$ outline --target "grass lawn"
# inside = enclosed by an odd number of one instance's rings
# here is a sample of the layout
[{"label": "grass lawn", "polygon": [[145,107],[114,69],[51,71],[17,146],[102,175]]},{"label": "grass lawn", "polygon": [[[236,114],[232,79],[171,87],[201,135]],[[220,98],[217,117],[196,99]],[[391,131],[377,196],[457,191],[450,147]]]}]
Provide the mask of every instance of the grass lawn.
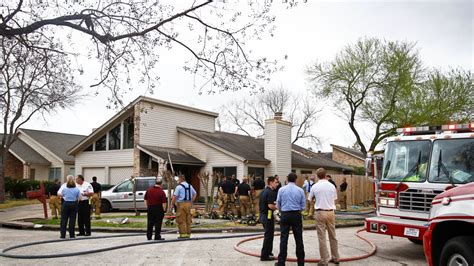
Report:
[{"label": "grass lawn", "polygon": [[3,203],[0,203],[0,209],[4,209],[21,206],[28,205],[36,204],[40,204],[41,203],[37,200],[19,199],[9,199],[11,200],[7,200]]},{"label": "grass lawn", "polygon": [[[109,217],[98,220],[92,220],[91,223],[92,227],[96,226],[97,227],[123,228],[146,228],[146,216],[141,219],[136,219],[135,216],[131,216],[128,218],[135,218],[127,224],[117,224],[110,222],[106,222]],[[204,228],[222,228],[249,227],[245,224],[241,224],[226,220],[222,220],[215,223],[211,223],[196,225],[193,227]],[[28,221],[38,224],[56,225],[60,225],[60,219],[34,219]],[[356,222],[362,222],[359,220],[336,220],[336,225],[349,224]],[[304,220],[303,223],[304,226],[308,226],[315,225],[315,220]],[[163,223],[163,228],[176,228],[177,226],[175,222],[174,225],[168,226]],[[260,225],[255,225],[260,228]],[[123,216],[119,218],[124,218]]]}]

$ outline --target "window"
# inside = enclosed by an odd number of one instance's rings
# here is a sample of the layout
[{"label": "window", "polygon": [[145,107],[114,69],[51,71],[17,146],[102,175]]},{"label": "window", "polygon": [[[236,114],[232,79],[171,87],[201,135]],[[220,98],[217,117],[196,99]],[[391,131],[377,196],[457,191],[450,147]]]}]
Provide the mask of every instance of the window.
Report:
[{"label": "window", "polygon": [[258,177],[258,176],[263,178],[265,177],[264,168],[258,168],[252,167],[248,167],[248,176],[254,177]]},{"label": "window", "polygon": [[460,184],[472,182],[474,181],[474,139],[442,139],[434,141],[429,172],[429,178],[430,182],[445,183],[451,183]]},{"label": "window", "polygon": [[224,176],[230,177],[232,175],[236,175],[237,173],[237,167],[214,167],[213,170],[213,172],[222,174]]},{"label": "window", "polygon": [[312,171],[310,170],[301,170],[301,174],[312,174]]},{"label": "window", "polygon": [[109,150],[115,150],[120,149],[121,137],[121,126],[120,124],[117,126],[109,131]]},{"label": "window", "polygon": [[136,191],[146,191],[149,187],[154,186],[155,182],[155,179],[137,179],[136,182]]},{"label": "window", "polygon": [[385,151],[383,173],[382,180],[410,182],[422,182],[426,180],[427,166],[430,151],[431,141],[420,140],[422,141],[408,141],[392,142],[388,143]]},{"label": "window", "polygon": [[61,169],[60,167],[58,168],[51,168],[49,169],[49,173],[48,180],[50,181],[54,181],[56,179],[61,179]]},{"label": "window", "polygon": [[69,175],[73,175],[74,177],[75,173],[75,168],[73,167],[72,166],[69,170],[68,176]]},{"label": "window", "polygon": [[104,135],[104,136],[100,138],[100,139],[96,141],[95,146],[95,150],[98,151],[106,150],[106,135]]},{"label": "window", "polygon": [[133,185],[131,181],[127,180],[116,187],[115,192],[132,192],[133,190]]},{"label": "window", "polygon": [[123,149],[128,149],[133,148],[134,144],[134,124],[133,117],[130,117],[123,121]]},{"label": "window", "polygon": [[91,144],[91,145],[87,147],[84,151],[93,151],[93,144]]}]

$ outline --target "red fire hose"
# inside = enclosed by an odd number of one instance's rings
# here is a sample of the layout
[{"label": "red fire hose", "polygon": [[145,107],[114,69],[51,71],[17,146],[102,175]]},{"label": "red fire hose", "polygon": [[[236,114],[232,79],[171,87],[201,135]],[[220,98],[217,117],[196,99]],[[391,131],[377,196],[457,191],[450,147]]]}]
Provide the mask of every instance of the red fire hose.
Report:
[{"label": "red fire hose", "polygon": [[[375,254],[377,249],[376,245],[360,235],[358,234],[361,232],[366,230],[364,229],[360,229],[355,233],[355,237],[356,236],[367,243],[371,246],[371,250],[367,253],[362,255],[349,257],[340,258],[339,260],[340,262],[360,260],[361,259],[367,258]],[[240,245],[246,242],[263,238],[263,235],[259,236],[257,236],[246,238],[238,242],[234,247],[235,250],[241,253],[252,256],[256,257],[260,257],[260,253],[258,252],[254,252],[241,248]],[[309,258],[304,260],[306,261],[304,262],[312,263],[316,263],[320,261],[320,259],[317,259]],[[293,257],[287,257],[287,261],[292,262],[297,262],[297,258]],[[281,235],[279,234],[275,234],[275,236]]]}]

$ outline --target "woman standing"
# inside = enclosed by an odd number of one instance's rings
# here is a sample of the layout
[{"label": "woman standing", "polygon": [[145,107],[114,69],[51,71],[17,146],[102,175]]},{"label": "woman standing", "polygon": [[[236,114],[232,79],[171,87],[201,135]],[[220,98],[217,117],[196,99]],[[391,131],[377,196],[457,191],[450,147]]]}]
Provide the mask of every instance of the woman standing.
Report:
[{"label": "woman standing", "polygon": [[65,238],[66,234],[66,228],[69,219],[69,234],[70,238],[75,238],[75,223],[77,212],[78,202],[80,198],[80,190],[76,187],[75,178],[71,175],[67,175],[67,183],[62,186],[61,187],[58,192],[58,195],[64,199],[62,206],[61,215],[61,221],[60,238]]}]

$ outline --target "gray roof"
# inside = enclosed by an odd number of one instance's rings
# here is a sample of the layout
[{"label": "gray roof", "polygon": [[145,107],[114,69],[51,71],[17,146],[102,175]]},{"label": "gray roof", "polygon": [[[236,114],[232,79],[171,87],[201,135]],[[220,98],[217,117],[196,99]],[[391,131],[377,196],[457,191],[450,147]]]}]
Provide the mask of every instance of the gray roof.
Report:
[{"label": "gray roof", "polygon": [[217,146],[223,149],[241,157],[251,162],[267,164],[271,162],[264,158],[264,140],[251,137],[243,135],[224,132],[220,131],[210,132],[200,130],[184,128],[179,128],[199,138]]},{"label": "gray roof", "polygon": [[38,130],[24,129],[20,129],[21,132],[32,138],[43,146],[49,150],[65,162],[74,162],[74,157],[67,154],[67,151],[77,144],[79,142],[87,136],[81,135],[70,134],[66,133],[52,132]]},{"label": "gray roof", "polygon": [[[21,158],[20,159],[26,163],[35,164],[39,164],[48,165],[51,163],[41,155],[34,150],[24,142],[20,139],[16,139],[13,143],[10,148],[10,151],[16,155]],[[2,138],[4,134],[0,134],[0,138]]]},{"label": "gray roof", "polygon": [[[271,162],[264,157],[264,139],[255,138],[248,136],[219,131],[211,132],[185,128],[179,128],[179,129],[210,143],[215,145],[225,150],[241,157],[251,162],[267,164]],[[338,163],[321,155],[320,155],[294,144],[292,146],[292,166],[295,166],[303,168],[310,168],[312,169],[321,167],[341,170],[352,171],[351,167]]]},{"label": "gray roof", "polygon": [[323,167],[323,168],[338,169],[344,171],[353,171],[352,167],[339,163],[327,157],[327,155],[323,153],[316,153],[295,144],[292,144],[292,150],[297,151],[296,155],[297,156],[293,155],[293,165],[299,165],[300,163],[304,165],[310,165],[316,168]]},{"label": "gray roof", "polygon": [[355,157],[360,158],[358,159],[364,160],[365,157],[363,153],[358,150],[346,147],[338,146],[340,145],[331,144],[332,147],[343,151],[350,154]]},{"label": "gray roof", "polygon": [[151,153],[150,155],[159,157],[163,159],[168,160],[168,154],[173,164],[180,164],[203,165],[206,163],[193,156],[179,149],[145,145],[138,145],[140,150],[140,146],[144,152]]}]

